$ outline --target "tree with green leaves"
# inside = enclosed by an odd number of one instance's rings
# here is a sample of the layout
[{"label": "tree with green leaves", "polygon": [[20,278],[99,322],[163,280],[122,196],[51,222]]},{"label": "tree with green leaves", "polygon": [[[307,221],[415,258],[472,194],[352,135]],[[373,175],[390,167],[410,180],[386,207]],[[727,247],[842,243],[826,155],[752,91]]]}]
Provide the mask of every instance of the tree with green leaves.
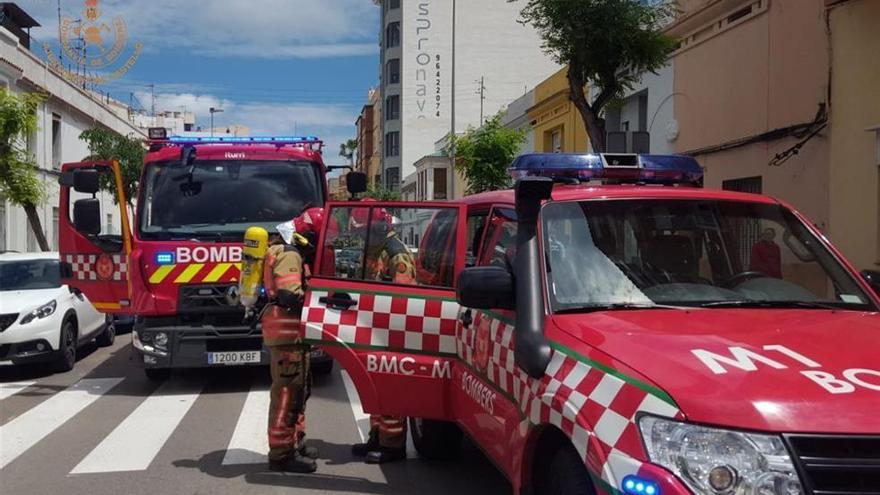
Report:
[{"label": "tree with green leaves", "polygon": [[[675,39],[663,33],[662,26],[675,12],[674,3],[665,1],[655,4],[638,0],[528,0],[521,12],[521,22],[533,25],[543,40],[543,49],[559,64],[566,65],[571,100],[581,115],[594,150],[601,152],[606,151],[606,128],[602,112],[608,103],[623,96],[646,72],[655,72],[664,65],[677,44]],[[585,89],[588,83],[595,88],[595,96],[590,102]]]},{"label": "tree with green leaves", "polygon": [[468,129],[463,136],[454,139],[456,167],[463,175],[468,184],[467,193],[473,194],[485,191],[504,189],[510,185],[509,166],[518,153],[521,145],[525,140],[525,131],[518,129],[509,129],[501,123],[502,113],[500,112],[485,121],[481,127]]},{"label": "tree with green leaves", "polygon": [[370,184],[367,190],[363,195],[363,197],[370,198],[380,201],[398,201],[401,199],[401,195],[399,191],[395,191],[384,187],[378,183]]},{"label": "tree with green leaves", "polygon": [[34,233],[38,244],[41,250],[48,251],[49,247],[36,207],[45,200],[46,194],[38,173],[38,168],[33,156],[27,151],[26,138],[37,131],[37,116],[36,111],[44,96],[32,93],[17,95],[5,88],[0,88],[0,192],[13,204],[19,205],[25,210],[30,227]]},{"label": "tree with green leaves", "polygon": [[356,139],[349,139],[344,142],[340,144],[339,156],[343,157],[349,160],[349,164],[354,165],[354,158],[356,151],[358,147],[358,143]]},{"label": "tree with green leaves", "polygon": [[[90,154],[84,160],[115,160],[119,162],[122,176],[122,180],[125,196],[129,207],[132,208],[143,166],[145,151],[145,146],[141,138],[130,135],[125,137],[104,127],[95,127],[84,131],[80,135],[80,139],[86,141]],[[117,202],[116,186],[111,175],[101,174],[102,188],[110,193]]]}]

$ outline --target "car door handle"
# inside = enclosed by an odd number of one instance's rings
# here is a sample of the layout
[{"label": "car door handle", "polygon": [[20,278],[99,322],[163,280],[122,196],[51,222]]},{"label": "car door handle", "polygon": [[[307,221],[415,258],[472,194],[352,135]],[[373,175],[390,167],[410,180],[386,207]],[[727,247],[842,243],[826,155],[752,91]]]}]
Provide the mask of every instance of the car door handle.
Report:
[{"label": "car door handle", "polygon": [[323,296],[319,298],[319,302],[325,304],[328,308],[335,309],[348,309],[357,304],[357,301],[352,298],[348,293],[335,293],[328,296]]},{"label": "car door handle", "polygon": [[465,329],[469,327],[473,321],[472,313],[470,309],[466,309],[461,315],[459,319]]}]

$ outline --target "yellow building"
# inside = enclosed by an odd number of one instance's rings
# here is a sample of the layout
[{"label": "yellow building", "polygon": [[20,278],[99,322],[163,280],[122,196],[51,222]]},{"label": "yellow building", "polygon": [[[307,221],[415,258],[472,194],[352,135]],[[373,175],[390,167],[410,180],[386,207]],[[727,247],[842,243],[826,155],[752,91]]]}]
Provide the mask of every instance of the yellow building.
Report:
[{"label": "yellow building", "polygon": [[537,85],[534,90],[535,103],[527,112],[532,125],[534,136],[535,152],[584,152],[589,151],[589,141],[581,115],[569,98],[570,93],[569,84],[566,76],[567,68],[564,67]]},{"label": "yellow building", "polygon": [[831,53],[830,156],[830,235],[833,241],[859,269],[876,268],[880,265],[880,92],[880,66],[877,62],[877,50],[880,45],[880,3],[875,0],[826,0],[832,48]]}]

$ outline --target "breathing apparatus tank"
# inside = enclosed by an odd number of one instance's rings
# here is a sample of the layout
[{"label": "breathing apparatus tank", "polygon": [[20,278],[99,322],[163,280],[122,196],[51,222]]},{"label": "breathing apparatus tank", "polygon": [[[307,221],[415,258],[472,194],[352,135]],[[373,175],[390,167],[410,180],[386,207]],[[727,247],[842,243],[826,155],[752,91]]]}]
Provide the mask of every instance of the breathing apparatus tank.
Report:
[{"label": "breathing apparatus tank", "polygon": [[244,245],[242,255],[242,264],[239,284],[240,302],[250,312],[256,304],[261,294],[263,286],[263,266],[268,248],[268,233],[266,229],[259,227],[249,227],[246,232],[244,238]]}]

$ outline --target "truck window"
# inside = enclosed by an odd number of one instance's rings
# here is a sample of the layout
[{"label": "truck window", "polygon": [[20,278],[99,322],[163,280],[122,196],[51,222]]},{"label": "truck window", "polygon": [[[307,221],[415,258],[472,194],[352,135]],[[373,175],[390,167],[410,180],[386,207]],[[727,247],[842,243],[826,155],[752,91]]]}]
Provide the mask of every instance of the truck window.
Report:
[{"label": "truck window", "polygon": [[240,236],[248,227],[256,225],[272,230],[278,224],[296,217],[306,206],[323,205],[323,196],[316,165],[307,161],[255,161],[196,160],[192,167],[181,166],[178,162],[148,164],[144,175],[142,200],[139,209],[139,234],[144,239],[197,238],[208,238],[227,235]]},{"label": "truck window", "polygon": [[482,212],[470,213],[467,218],[467,233],[465,266],[472,266],[476,265],[477,257],[479,250],[479,246],[484,234],[486,221],[489,212],[484,211]]},{"label": "truck window", "polygon": [[[116,188],[113,173],[109,168],[98,167],[94,169],[99,173],[102,190],[94,196],[99,200],[100,209],[101,227],[100,233],[94,236],[88,236],[91,242],[103,251],[108,253],[121,252],[123,248],[123,226],[119,207],[115,197]],[[75,191],[72,187],[68,199],[67,209],[69,222],[73,224],[74,203],[78,200],[92,197],[92,195]],[[59,236],[57,229],[53,235]]]},{"label": "truck window", "polygon": [[[552,303],[557,311],[618,304],[665,304],[714,307],[755,304],[770,306],[817,304],[862,310],[868,307],[869,299],[847,271],[791,212],[777,205],[744,202],[697,200],[621,200],[550,203],[542,211],[544,239]],[[754,232],[757,225],[760,234],[743,239],[743,232]]]},{"label": "truck window", "polygon": [[495,208],[492,213],[486,227],[486,231],[479,259],[479,265],[490,265],[503,266],[511,270],[516,246],[517,223],[515,210],[506,208]]},{"label": "truck window", "polygon": [[409,207],[391,208],[364,206],[341,206],[331,208],[329,213],[338,227],[335,232],[328,232],[325,236],[322,253],[333,253],[322,257],[322,264],[318,273],[322,276],[337,278],[347,278],[395,284],[415,284],[438,287],[452,287],[453,279],[458,210],[453,208],[421,208]]}]

